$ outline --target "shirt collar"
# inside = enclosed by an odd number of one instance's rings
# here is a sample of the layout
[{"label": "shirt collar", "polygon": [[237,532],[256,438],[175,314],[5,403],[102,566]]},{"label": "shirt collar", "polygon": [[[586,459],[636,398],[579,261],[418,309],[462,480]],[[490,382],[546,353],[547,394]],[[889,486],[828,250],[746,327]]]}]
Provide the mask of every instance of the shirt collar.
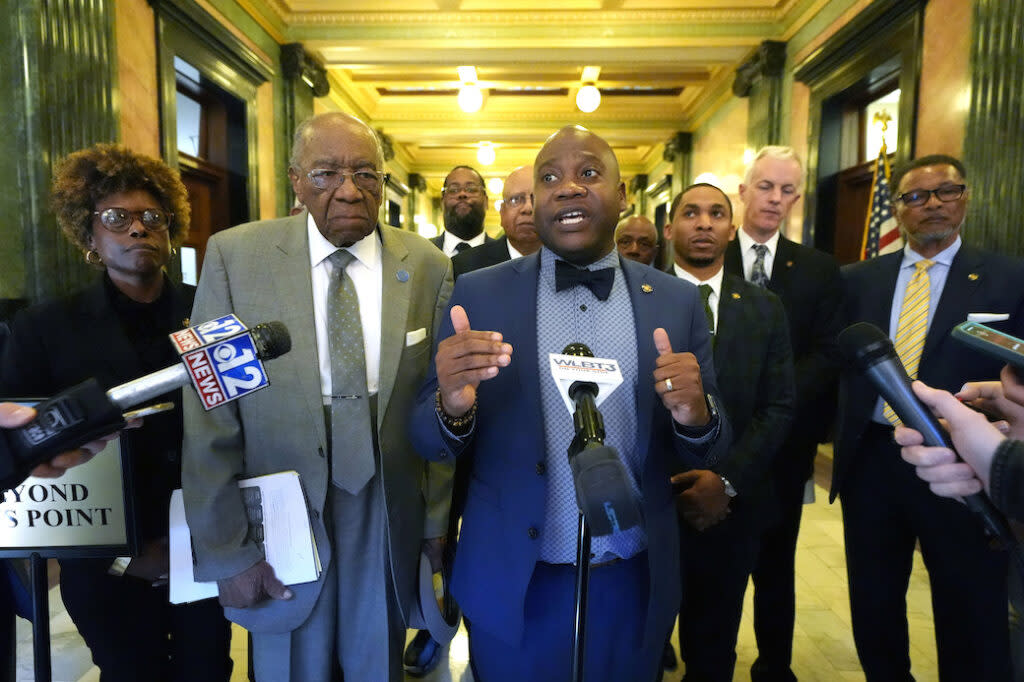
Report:
[{"label": "shirt collar", "polygon": [[[611,267],[617,270],[620,268],[619,253],[615,247],[610,252],[600,259],[584,267],[584,269],[595,270]],[[555,261],[563,259],[545,246],[542,246],[540,256],[542,270],[546,264],[554,273],[554,265]]]},{"label": "shirt collar", "polygon": [[[758,243],[744,229],[740,228],[737,232],[737,238],[739,241],[740,250],[744,253],[748,252],[753,244]],[[768,240],[763,243],[768,249],[768,254],[774,257],[778,244],[780,233],[778,229]]]},{"label": "shirt collar", "polygon": [[[358,261],[368,268],[374,269],[380,260],[381,252],[379,230],[375,229],[372,233],[348,247],[341,247],[351,252]],[[338,249],[325,238],[317,227],[311,215],[307,215],[307,229],[310,252],[311,267],[315,268]]]},{"label": "shirt collar", "polygon": [[682,279],[698,286],[701,284],[708,284],[712,289],[716,296],[720,296],[724,275],[724,268],[720,268],[715,275],[706,280],[700,280],[674,262],[673,267],[676,275]]},{"label": "shirt collar", "polygon": [[472,238],[467,240],[462,239],[448,231],[444,230],[443,251],[446,253],[453,250],[457,244],[464,242],[468,243],[472,247],[480,246],[485,242],[486,236],[486,232],[484,231]]},{"label": "shirt collar", "polygon": [[[945,249],[929,259],[935,263],[950,267],[954,258],[962,245],[962,241],[959,234],[954,242]],[[904,256],[901,264],[901,268],[914,266],[918,261],[925,260],[925,257],[912,249],[909,243],[904,248]]]}]

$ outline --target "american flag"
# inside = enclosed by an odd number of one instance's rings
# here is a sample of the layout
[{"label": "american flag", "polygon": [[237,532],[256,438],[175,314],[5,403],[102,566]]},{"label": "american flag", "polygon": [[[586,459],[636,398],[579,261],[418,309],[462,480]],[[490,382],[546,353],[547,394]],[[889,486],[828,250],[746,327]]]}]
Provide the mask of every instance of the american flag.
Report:
[{"label": "american flag", "polygon": [[892,210],[889,180],[890,172],[884,140],[874,168],[871,198],[862,246],[861,258],[866,259],[899,250],[904,245]]}]

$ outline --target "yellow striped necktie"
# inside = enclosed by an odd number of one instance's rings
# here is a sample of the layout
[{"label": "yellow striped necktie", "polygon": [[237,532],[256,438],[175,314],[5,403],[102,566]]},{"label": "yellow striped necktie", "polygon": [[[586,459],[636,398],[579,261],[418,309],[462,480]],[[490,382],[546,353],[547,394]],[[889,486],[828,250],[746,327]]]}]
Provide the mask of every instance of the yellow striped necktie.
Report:
[{"label": "yellow striped necktie", "polygon": [[[935,262],[924,258],[915,264],[916,270],[907,286],[899,318],[895,341],[895,349],[910,379],[916,379],[926,336],[930,299],[930,277],[927,271]],[[902,423],[888,403],[884,403],[883,413],[886,419],[895,426]]]}]

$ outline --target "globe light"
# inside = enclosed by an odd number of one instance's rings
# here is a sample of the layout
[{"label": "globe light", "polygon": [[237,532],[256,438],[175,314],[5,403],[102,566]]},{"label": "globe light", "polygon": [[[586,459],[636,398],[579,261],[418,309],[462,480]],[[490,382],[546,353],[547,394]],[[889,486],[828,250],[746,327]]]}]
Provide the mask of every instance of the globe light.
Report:
[{"label": "globe light", "polygon": [[481,90],[476,84],[468,84],[462,86],[459,91],[458,98],[458,102],[460,109],[466,113],[475,113],[481,109],[483,102],[483,95]]},{"label": "globe light", "polygon": [[496,153],[494,148],[489,141],[480,144],[477,154],[477,159],[479,163],[485,166],[488,166],[494,163],[496,158]]},{"label": "globe light", "polygon": [[594,111],[599,107],[601,98],[600,92],[596,86],[592,84],[587,84],[580,88],[576,96],[576,105],[578,109],[585,113],[590,113]]},{"label": "globe light", "polygon": [[497,196],[501,195],[503,188],[503,179],[496,177],[492,177],[487,180],[487,189],[490,194]]}]

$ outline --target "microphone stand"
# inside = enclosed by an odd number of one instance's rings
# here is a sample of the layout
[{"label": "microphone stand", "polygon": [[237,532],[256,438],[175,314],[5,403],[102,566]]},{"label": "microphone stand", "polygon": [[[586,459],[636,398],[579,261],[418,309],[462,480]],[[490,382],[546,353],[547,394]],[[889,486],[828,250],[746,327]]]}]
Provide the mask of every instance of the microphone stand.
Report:
[{"label": "microphone stand", "polygon": [[[578,509],[578,526],[575,595],[573,651],[571,682],[583,682],[585,653],[585,635],[587,600],[590,572],[591,536],[589,527],[582,509]],[[584,445],[578,433],[569,447],[569,458],[571,459],[583,449]]]}]

